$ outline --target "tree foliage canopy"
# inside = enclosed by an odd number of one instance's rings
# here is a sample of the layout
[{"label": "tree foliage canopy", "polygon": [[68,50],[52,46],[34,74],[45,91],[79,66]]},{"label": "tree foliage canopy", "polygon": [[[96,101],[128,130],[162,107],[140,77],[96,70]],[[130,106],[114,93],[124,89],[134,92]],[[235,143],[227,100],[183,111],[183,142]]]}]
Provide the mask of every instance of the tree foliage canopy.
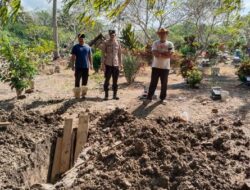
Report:
[{"label": "tree foliage canopy", "polygon": [[0,24],[2,25],[6,24],[9,20],[14,19],[18,12],[21,7],[21,0],[0,0]]}]

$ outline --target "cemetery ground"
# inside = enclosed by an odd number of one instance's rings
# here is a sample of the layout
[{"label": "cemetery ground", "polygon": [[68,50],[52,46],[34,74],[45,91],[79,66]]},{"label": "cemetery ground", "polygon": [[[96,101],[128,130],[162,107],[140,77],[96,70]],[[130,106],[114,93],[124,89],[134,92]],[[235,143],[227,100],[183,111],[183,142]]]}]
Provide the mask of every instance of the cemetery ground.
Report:
[{"label": "cemetery ground", "polygon": [[[145,107],[139,97],[144,93],[144,87],[149,85],[150,77],[150,68],[146,67],[141,69],[135,82],[128,86],[122,74],[119,80],[119,101],[114,100],[102,101],[104,94],[102,88],[103,74],[91,74],[89,81],[89,89],[86,100],[74,100],[72,90],[74,81],[73,72],[61,65],[61,72],[50,75],[42,73],[35,78],[35,93],[25,94],[26,98],[17,101],[15,92],[10,90],[8,85],[0,83],[0,122],[4,123],[0,127],[0,164],[0,189],[22,189],[26,188],[41,189],[158,189],[176,189],[180,190],[191,189],[249,189],[250,161],[250,87],[242,85],[235,74],[236,69],[230,64],[220,64],[221,74],[215,80],[209,75],[205,76],[198,89],[190,89],[180,75],[171,72],[169,76],[169,82],[167,104],[163,105],[156,100]],[[88,140],[75,165],[53,185],[46,184],[50,179],[51,162],[55,149],[52,145],[56,138],[62,131],[64,118],[73,118],[73,126],[77,126],[79,114],[83,112],[89,114],[89,131]],[[213,101],[210,97],[211,86],[219,86],[230,93],[226,100]]]}]

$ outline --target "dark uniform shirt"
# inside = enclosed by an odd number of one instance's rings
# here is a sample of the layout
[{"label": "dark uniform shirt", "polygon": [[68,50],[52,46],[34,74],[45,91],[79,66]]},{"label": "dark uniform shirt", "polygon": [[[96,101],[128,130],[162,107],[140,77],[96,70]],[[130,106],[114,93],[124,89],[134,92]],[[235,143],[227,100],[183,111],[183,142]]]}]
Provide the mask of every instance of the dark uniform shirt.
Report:
[{"label": "dark uniform shirt", "polygon": [[84,44],[85,45],[76,44],[78,45],[75,45],[72,49],[71,54],[75,55],[76,56],[75,67],[77,69],[89,68],[89,56],[92,54],[91,49],[89,46]]}]

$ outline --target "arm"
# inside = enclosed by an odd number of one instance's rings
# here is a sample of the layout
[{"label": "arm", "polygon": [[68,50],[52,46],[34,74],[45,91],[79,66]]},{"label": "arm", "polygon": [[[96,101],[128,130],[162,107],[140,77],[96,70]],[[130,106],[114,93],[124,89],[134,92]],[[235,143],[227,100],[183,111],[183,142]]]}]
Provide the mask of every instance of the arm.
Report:
[{"label": "arm", "polygon": [[121,45],[119,44],[118,56],[119,66],[121,69],[122,67],[122,56],[121,49]]},{"label": "arm", "polygon": [[152,46],[152,53],[154,57],[161,57],[160,53],[157,49],[156,42],[154,42]]},{"label": "arm", "polygon": [[73,70],[74,70],[76,58],[76,51],[75,46],[74,46],[71,51],[70,65],[69,65],[72,69]]},{"label": "arm", "polygon": [[173,54],[173,52],[171,50],[170,52],[166,52],[160,53],[160,56],[166,58],[171,58]]},{"label": "arm", "polygon": [[90,51],[88,55],[89,63],[90,69],[93,69],[93,63],[92,52],[90,48]]},{"label": "arm", "polygon": [[73,53],[70,59],[70,66],[72,69],[73,70],[74,70],[74,66],[76,58],[76,55],[74,54]]},{"label": "arm", "polygon": [[173,43],[169,43],[168,47],[168,51],[164,52],[161,53],[161,56],[165,58],[171,58],[174,52],[174,47]]},{"label": "arm", "polygon": [[101,49],[102,51],[101,65],[101,69],[105,72],[105,68],[106,54],[106,43],[104,42]]},{"label": "arm", "polygon": [[157,50],[152,50],[152,52],[153,56],[157,57],[161,57],[161,53]]}]

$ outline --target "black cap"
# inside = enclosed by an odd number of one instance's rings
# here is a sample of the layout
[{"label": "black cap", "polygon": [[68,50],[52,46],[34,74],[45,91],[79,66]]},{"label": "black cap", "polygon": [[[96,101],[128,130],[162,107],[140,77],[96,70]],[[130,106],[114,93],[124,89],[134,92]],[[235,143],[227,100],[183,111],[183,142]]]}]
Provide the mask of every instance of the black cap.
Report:
[{"label": "black cap", "polygon": [[109,35],[116,34],[116,31],[114,30],[109,30]]},{"label": "black cap", "polygon": [[81,33],[79,35],[78,33],[78,38],[85,38],[85,34]]}]

